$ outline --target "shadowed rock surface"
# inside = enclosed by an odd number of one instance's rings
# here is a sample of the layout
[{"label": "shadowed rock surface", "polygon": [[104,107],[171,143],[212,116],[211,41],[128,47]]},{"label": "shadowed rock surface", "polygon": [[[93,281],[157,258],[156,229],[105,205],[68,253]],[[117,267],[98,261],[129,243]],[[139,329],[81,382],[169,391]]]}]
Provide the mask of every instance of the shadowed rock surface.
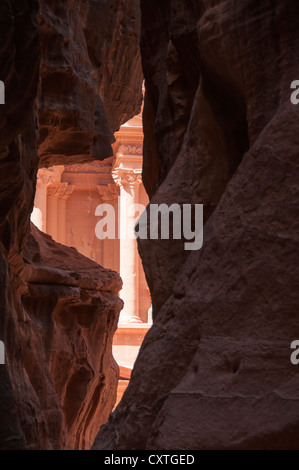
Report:
[{"label": "shadowed rock surface", "polygon": [[[16,354],[21,358],[21,343],[18,331],[18,325],[21,307],[17,293],[19,272],[22,268],[22,243],[28,231],[28,222],[33,201],[34,189],[38,160],[35,147],[36,137],[34,130],[33,107],[37,88],[39,64],[39,48],[38,25],[36,17],[38,8],[38,2],[20,2],[5,0],[0,4],[0,61],[1,79],[5,84],[6,104],[1,106],[0,131],[0,285],[0,338],[6,345],[6,366],[1,365],[1,390],[5,406],[1,405],[0,436],[0,449],[24,448],[25,444],[16,406],[17,387],[24,390],[25,377],[21,377],[23,366],[19,367],[11,356]],[[29,409],[29,417],[34,415]]]},{"label": "shadowed rock surface", "polygon": [[111,145],[114,141],[113,133],[125,122],[140,111],[142,97],[141,90],[142,74],[139,48],[140,26],[139,0],[116,0],[102,1],[68,0],[61,2],[50,0],[40,0],[40,21],[41,61],[39,99],[39,142],[40,168],[56,164],[68,164],[106,158],[112,155]]},{"label": "shadowed rock surface", "polygon": [[186,252],[170,241],[142,241],[139,247],[154,304],[154,324],[143,344],[132,374],[132,379],[119,406],[101,430],[94,444],[94,449],[279,449],[298,448],[299,425],[298,372],[290,361],[290,343],[298,338],[299,270],[298,242],[299,226],[298,108],[290,103],[290,83],[299,76],[299,4],[284,0],[260,2],[256,0],[142,1],[142,55],[147,94],[144,113],[145,131],[144,181],[153,203],[204,203],[204,245],[200,251]]},{"label": "shadowed rock surface", "polygon": [[[63,2],[24,0],[2,0],[0,7],[0,78],[6,86],[6,104],[1,106],[0,129],[0,340],[5,342],[6,364],[0,366],[0,386],[2,401],[0,421],[0,449],[34,449],[89,448],[101,423],[105,422],[112,407],[116,391],[117,371],[111,353],[111,343],[121,305],[117,295],[120,285],[119,276],[96,265],[76,252],[57,244],[34,229],[28,239],[38,166],[74,163],[105,158],[111,155],[112,135],[119,125],[139,111],[141,100],[141,69],[138,51],[139,37],[139,1],[101,1]],[[39,36],[38,11],[40,6],[41,35]]]},{"label": "shadowed rock surface", "polygon": [[[53,241],[51,237],[40,232],[36,227],[32,226],[32,232],[28,238],[24,252],[25,265],[22,276],[25,283],[22,299],[24,311],[24,324],[20,329],[22,341],[26,346],[23,352],[24,367],[30,382],[29,397],[34,396],[43,410],[53,410],[42,413],[38,421],[39,435],[43,448],[89,449],[92,444],[100,423],[105,423],[115,403],[118,374],[118,368],[112,356],[112,339],[117,326],[119,313],[122,307],[122,302],[117,294],[121,288],[121,279],[115,272],[104,269],[72,248],[68,248]],[[25,428],[29,428],[25,397],[19,404]]]}]

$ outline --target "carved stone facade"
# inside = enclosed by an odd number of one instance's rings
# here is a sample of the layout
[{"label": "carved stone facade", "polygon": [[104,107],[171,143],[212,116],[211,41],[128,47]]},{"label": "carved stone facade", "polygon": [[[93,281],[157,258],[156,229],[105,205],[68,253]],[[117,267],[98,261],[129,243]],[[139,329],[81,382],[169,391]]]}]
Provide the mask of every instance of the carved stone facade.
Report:
[{"label": "carved stone facade", "polygon": [[[116,141],[114,145],[114,156],[104,161],[95,161],[90,163],[61,166],[39,170],[38,175],[35,205],[32,215],[32,220],[39,229],[51,235],[54,240],[65,245],[74,247],[81,253],[105,267],[119,272],[123,280],[123,287],[119,295],[124,301],[124,308],[120,314],[119,327],[114,337],[113,354],[120,367],[120,377],[117,402],[119,401],[128,383],[133,365],[144,337],[151,324],[151,301],[142,265],[138,253],[136,239],[126,237],[126,229],[129,223],[133,226],[136,219],[135,213],[130,214],[129,208],[132,204],[147,206],[148,199],[142,183],[142,150],[143,136],[141,114],[124,125],[116,135]],[[96,209],[101,204],[110,204],[114,209],[116,225],[115,239],[98,240],[95,229],[100,218],[95,215]]]}]

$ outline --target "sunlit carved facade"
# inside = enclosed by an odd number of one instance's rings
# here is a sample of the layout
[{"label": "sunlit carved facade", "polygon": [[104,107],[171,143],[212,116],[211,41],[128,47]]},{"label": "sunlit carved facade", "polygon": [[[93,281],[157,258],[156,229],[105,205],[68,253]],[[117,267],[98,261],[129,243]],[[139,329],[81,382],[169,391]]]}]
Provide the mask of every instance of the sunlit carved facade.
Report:
[{"label": "sunlit carved facade", "polygon": [[[114,338],[113,354],[120,367],[120,377],[118,395],[119,400],[128,383],[133,365],[144,337],[151,324],[151,301],[141,262],[138,253],[136,239],[125,237],[124,230],[128,223],[134,223],[134,214],[128,215],[128,208],[133,204],[147,205],[148,199],[142,181],[142,148],[143,136],[141,114],[124,125],[116,135],[116,141],[113,147],[115,155],[107,160],[77,165],[59,166],[47,169],[40,169],[38,173],[36,196],[32,220],[41,230],[51,235],[57,242],[75,247],[79,252],[105,267],[119,272],[123,280],[123,287],[119,295],[124,301],[124,308],[120,315],[119,326]],[[101,239],[97,238],[95,228],[100,218],[95,215],[96,209],[100,204],[109,204],[113,206],[116,218],[115,239]]]}]

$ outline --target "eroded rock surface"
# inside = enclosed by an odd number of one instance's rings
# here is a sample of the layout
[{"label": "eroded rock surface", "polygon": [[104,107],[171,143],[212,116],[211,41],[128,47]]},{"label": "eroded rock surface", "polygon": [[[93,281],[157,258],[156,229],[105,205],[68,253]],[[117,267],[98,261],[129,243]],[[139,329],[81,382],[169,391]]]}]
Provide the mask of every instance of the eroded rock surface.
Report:
[{"label": "eroded rock surface", "polygon": [[19,367],[15,368],[14,359],[10,360],[11,354],[20,354],[20,343],[18,331],[18,312],[19,302],[16,298],[17,285],[12,284],[22,268],[22,244],[28,229],[29,207],[33,204],[34,184],[38,163],[35,145],[35,136],[33,116],[33,106],[37,88],[39,64],[39,42],[37,17],[38,3],[34,1],[29,3],[4,0],[0,6],[0,61],[1,79],[5,84],[5,94],[6,104],[1,106],[0,129],[0,283],[0,340],[4,341],[6,349],[6,366],[0,365],[2,403],[0,425],[0,449],[24,448],[25,443],[19,420],[16,404],[16,395],[13,387],[22,387],[24,381],[19,379]]},{"label": "eroded rock surface", "polygon": [[299,225],[298,108],[290,103],[290,83],[299,76],[298,4],[284,0],[260,2],[256,0],[150,1],[142,0],[142,54],[147,93],[145,108],[145,182],[153,203],[203,203],[205,211],[204,246],[199,252],[187,253],[169,241],[142,241],[140,249],[154,304],[154,325],[146,337],[133,371],[131,381],[120,404],[96,439],[94,449],[207,449],[254,448],[261,449],[298,448],[298,372],[290,361],[290,344],[299,334],[298,243]]},{"label": "eroded rock surface", "polygon": [[139,0],[79,1],[70,0],[59,2],[48,0],[40,0],[41,52],[41,67],[39,97],[39,145],[40,167],[47,167],[56,164],[68,164],[106,158],[112,155],[111,145],[114,141],[113,133],[125,122],[140,111],[142,98],[141,89],[142,75],[139,48],[140,26],[140,17]]},{"label": "eroded rock surface", "polygon": [[[112,340],[117,324],[122,302],[117,294],[121,288],[121,279],[115,272],[104,269],[72,248],[68,248],[53,241],[50,236],[44,234],[32,225],[32,234],[28,237],[24,253],[25,264],[22,276],[25,284],[22,294],[22,302],[24,309],[24,322],[20,326],[20,334],[24,345],[23,354],[24,367],[29,380],[28,394],[31,400],[33,395],[41,409],[36,430],[42,443],[42,448],[89,449],[97,432],[99,423],[105,423],[115,402],[118,376],[118,368],[112,356]],[[19,404],[23,429],[33,429],[28,424],[28,405],[24,396]],[[49,414],[45,410],[53,410]]]},{"label": "eroded rock surface", "polygon": [[[104,158],[111,155],[112,132],[123,122],[134,115],[141,102],[141,71],[138,51],[139,39],[139,4],[138,0],[67,2],[3,0],[0,6],[0,78],[6,85],[6,104],[1,106],[0,133],[0,340],[5,342],[6,364],[0,366],[0,386],[2,400],[0,426],[0,449],[34,449],[89,448],[100,423],[105,421],[112,407],[116,391],[117,373],[111,353],[111,342],[121,304],[116,295],[121,285],[118,275],[97,266],[75,252],[55,243],[35,230],[26,243],[29,232],[29,220],[33,205],[37,170],[39,166],[74,163]],[[40,36],[38,18],[41,26]]]}]

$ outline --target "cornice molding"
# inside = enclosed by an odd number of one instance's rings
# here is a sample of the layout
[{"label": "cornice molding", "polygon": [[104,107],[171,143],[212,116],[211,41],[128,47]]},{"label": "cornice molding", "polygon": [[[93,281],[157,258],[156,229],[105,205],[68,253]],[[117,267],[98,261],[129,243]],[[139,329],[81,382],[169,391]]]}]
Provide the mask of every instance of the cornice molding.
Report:
[{"label": "cornice molding", "polygon": [[118,187],[114,184],[110,184],[106,186],[97,186],[97,191],[98,189],[99,194],[103,201],[109,201],[115,199],[119,196],[119,192]]},{"label": "cornice molding", "polygon": [[69,183],[54,183],[50,185],[49,185],[47,189],[48,196],[56,197],[62,199],[68,199],[74,190],[75,187],[72,185],[67,184]]}]

